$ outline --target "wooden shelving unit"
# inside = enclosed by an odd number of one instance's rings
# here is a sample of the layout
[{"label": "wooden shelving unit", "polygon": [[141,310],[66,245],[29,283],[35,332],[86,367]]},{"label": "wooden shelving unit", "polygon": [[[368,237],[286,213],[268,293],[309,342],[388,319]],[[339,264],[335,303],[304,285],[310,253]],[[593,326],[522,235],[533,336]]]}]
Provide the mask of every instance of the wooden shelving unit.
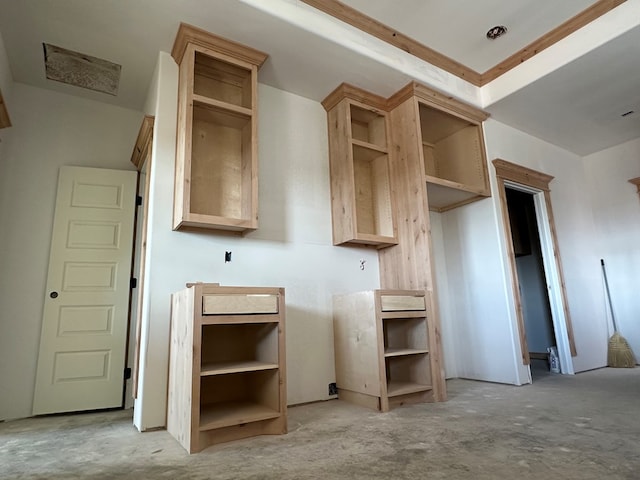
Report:
[{"label": "wooden shelving unit", "polygon": [[224,287],[213,284],[195,284],[173,295],[167,428],[189,453],[197,452],[210,445],[236,439],[263,434],[282,434],[287,432],[284,330],[284,288]]},{"label": "wooden shelving unit", "polygon": [[380,249],[397,243],[397,231],[394,214],[395,210],[391,186],[389,163],[389,123],[385,99],[343,83],[322,102],[328,117],[332,204],[333,240],[334,245],[349,244],[372,245]]},{"label": "wooden shelving unit", "polygon": [[387,411],[394,406],[435,400],[434,389],[438,389],[439,382],[432,381],[441,375],[441,371],[430,352],[436,339],[429,323],[425,292],[416,290],[375,290],[344,295],[334,296],[333,302],[336,375],[339,398],[354,403],[381,411]]},{"label": "wooden shelving unit", "polygon": [[[490,191],[482,127],[482,122],[488,117],[484,112],[440,94],[414,82],[409,84],[389,99],[389,109],[392,110],[412,96],[417,105],[418,117],[415,122],[421,142],[416,153],[424,167],[429,209],[440,212],[446,211],[490,196]],[[405,151],[411,152],[412,146],[400,146]]]},{"label": "wooden shelving unit", "polygon": [[257,169],[257,71],[268,56],[264,53],[185,24],[181,24],[171,54],[179,66],[178,129],[174,202],[174,230],[191,227],[241,231],[257,229]]}]

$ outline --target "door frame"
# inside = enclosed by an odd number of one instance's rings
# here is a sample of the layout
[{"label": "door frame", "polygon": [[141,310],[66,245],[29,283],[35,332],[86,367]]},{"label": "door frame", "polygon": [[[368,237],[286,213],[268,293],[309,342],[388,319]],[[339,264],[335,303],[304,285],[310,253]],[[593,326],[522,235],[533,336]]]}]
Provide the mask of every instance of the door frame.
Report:
[{"label": "door frame", "polygon": [[549,184],[554,177],[501,159],[494,159],[493,163],[495,168],[504,229],[505,240],[511,273],[512,293],[514,298],[523,365],[531,365],[527,344],[517,270],[506,196],[506,187],[533,194],[533,196],[548,293],[562,374],[574,374],[572,357],[577,354],[568,304],[565,285],[550,196]]},{"label": "door frame", "polygon": [[[139,173],[139,183],[141,171],[146,173],[145,182],[142,200],[142,211],[141,232],[137,231],[138,222],[136,220],[136,228],[134,236],[133,260],[139,254],[139,270],[132,274],[137,277],[137,293],[136,312],[131,311],[130,316],[135,322],[135,343],[134,362],[132,374],[132,398],[137,400],[140,363],[141,338],[142,326],[143,302],[145,284],[147,232],[148,228],[149,195],[151,171],[153,133],[155,117],[147,115],[143,118],[131,159]],[[140,194],[140,182],[137,189]]]}]

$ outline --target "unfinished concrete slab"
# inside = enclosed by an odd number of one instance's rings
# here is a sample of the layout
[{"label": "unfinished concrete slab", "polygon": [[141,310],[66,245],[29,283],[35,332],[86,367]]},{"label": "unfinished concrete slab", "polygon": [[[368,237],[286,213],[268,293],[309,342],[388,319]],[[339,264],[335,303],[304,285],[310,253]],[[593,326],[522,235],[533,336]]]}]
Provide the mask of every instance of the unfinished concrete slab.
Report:
[{"label": "unfinished concrete slab", "polygon": [[123,411],[42,417],[0,423],[0,478],[5,479],[208,479],[373,479],[496,479],[611,480],[640,478],[640,368],[630,369],[602,369],[572,376],[542,375],[532,385],[518,387],[456,379],[448,382],[449,402],[434,404],[419,404],[395,409],[388,413],[378,413],[337,400],[289,408],[289,431],[288,435],[256,437],[211,447],[198,454],[188,455],[165,430],[140,433],[132,426],[131,411]]}]

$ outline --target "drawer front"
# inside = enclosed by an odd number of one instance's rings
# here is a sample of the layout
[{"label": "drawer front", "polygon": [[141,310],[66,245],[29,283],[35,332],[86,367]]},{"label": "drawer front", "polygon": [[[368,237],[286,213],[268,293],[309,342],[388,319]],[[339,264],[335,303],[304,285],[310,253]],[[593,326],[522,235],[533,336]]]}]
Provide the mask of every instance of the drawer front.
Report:
[{"label": "drawer front", "polygon": [[414,296],[392,295],[380,295],[381,305],[382,312],[405,311],[422,311],[426,310],[425,300],[425,296]]},{"label": "drawer front", "polygon": [[278,313],[278,295],[266,294],[203,294],[203,315],[230,314],[274,314]]}]

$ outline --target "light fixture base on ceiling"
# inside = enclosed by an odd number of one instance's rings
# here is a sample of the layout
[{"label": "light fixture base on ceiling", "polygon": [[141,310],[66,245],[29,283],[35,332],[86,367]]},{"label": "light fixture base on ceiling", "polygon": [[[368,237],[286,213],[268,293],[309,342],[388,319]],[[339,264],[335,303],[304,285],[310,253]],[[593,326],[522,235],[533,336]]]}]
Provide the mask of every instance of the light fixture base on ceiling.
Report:
[{"label": "light fixture base on ceiling", "polygon": [[494,26],[486,33],[486,37],[491,40],[494,40],[502,36],[507,33],[507,27],[503,26]]}]

